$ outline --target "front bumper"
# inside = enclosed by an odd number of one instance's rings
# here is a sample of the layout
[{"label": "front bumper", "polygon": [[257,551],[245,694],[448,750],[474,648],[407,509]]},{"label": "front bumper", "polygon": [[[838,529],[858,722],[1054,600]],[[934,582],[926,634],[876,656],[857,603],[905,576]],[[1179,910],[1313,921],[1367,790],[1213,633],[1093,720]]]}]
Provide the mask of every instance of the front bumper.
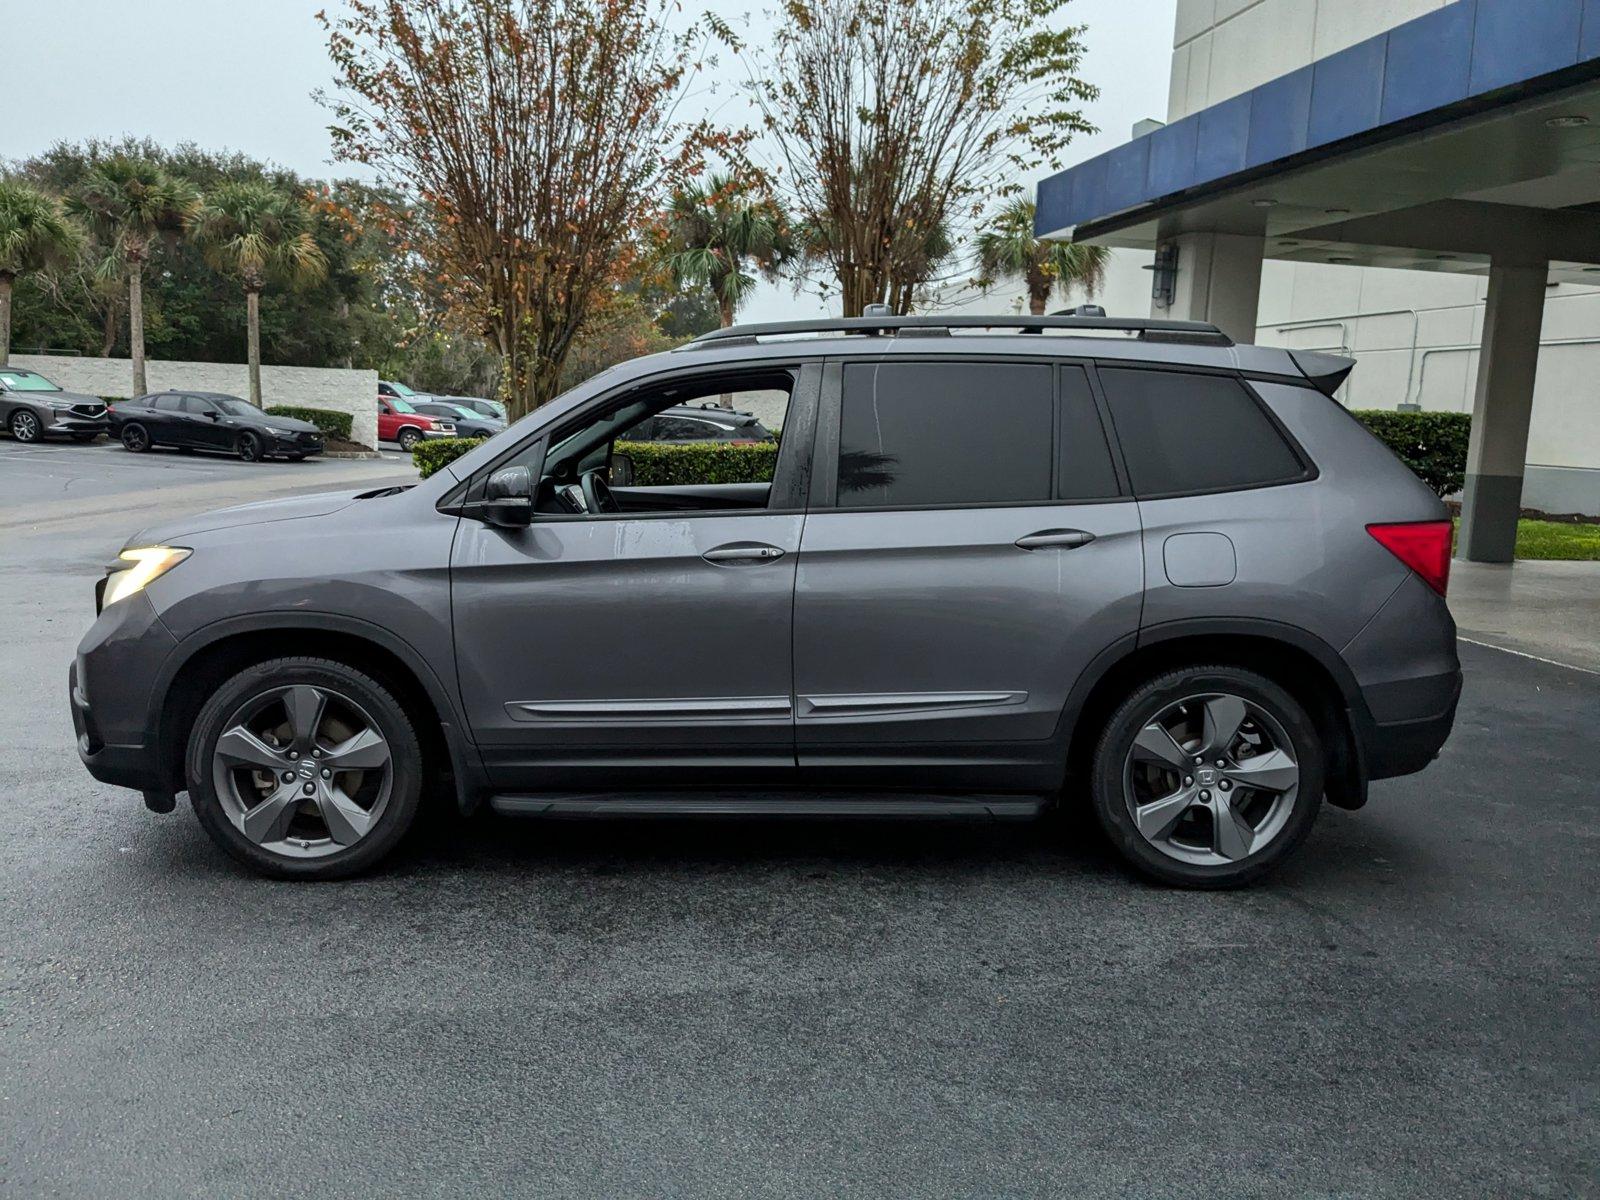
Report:
[{"label": "front bumper", "polygon": [[104,417],[92,418],[56,413],[50,423],[44,425],[43,430],[46,434],[86,436],[92,434],[108,434],[111,429],[111,422]]},{"label": "front bumper", "polygon": [[431,429],[421,431],[424,439],[454,438],[460,436],[454,429],[446,430]]},{"label": "front bumper", "polygon": [[69,670],[69,700],[79,756],[92,776],[102,782],[152,793],[173,790],[160,759],[150,700],[152,686],[176,642],[157,616],[146,595],[140,594],[119,602],[102,612],[78,648],[78,653]]}]

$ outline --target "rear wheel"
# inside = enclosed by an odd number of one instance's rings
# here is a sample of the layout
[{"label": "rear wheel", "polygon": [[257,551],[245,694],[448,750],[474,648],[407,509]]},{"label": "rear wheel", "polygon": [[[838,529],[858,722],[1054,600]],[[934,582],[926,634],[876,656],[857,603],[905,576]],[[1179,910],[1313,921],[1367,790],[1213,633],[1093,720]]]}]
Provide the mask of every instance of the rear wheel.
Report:
[{"label": "rear wheel", "polygon": [[255,462],[260,460],[264,454],[261,440],[255,433],[245,432],[239,435],[236,445],[236,452],[239,458],[246,462]]},{"label": "rear wheel", "polygon": [[381,683],[339,662],[308,658],[282,658],[251,667],[217,690],[198,715],[188,749],[186,771],[191,800],[203,828],[226,852],[261,872],[283,878],[324,879],[347,877],[371,867],[398,844],[415,817],[421,794],[421,749],[409,716]]},{"label": "rear wheel", "polygon": [[411,452],[421,439],[421,435],[418,430],[408,427],[399,431],[397,441],[400,448],[407,453]]},{"label": "rear wheel", "polygon": [[1225,888],[1248,884],[1282,863],[1307,835],[1320,807],[1324,785],[1323,754],[1315,725],[1302,706],[1282,688],[1259,674],[1228,666],[1206,666],[1169,671],[1137,688],[1111,716],[1095,750],[1091,800],[1101,824],[1117,849],[1140,872],[1161,882],[1197,888]]},{"label": "rear wheel", "polygon": [[20,408],[12,413],[8,423],[11,434],[16,441],[24,443],[34,443],[42,440],[42,425],[38,416],[30,410]]},{"label": "rear wheel", "polygon": [[128,423],[121,429],[120,438],[123,447],[131,452],[140,453],[148,451],[152,444],[148,431],[141,425],[137,423]]}]

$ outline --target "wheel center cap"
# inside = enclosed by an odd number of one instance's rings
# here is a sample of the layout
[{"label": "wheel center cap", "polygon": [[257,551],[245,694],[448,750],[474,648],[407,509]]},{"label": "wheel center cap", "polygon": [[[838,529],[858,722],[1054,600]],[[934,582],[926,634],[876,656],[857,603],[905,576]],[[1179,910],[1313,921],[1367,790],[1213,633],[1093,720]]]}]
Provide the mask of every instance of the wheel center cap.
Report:
[{"label": "wheel center cap", "polygon": [[298,766],[298,772],[302,779],[309,780],[315,778],[318,769],[316,763],[309,758],[301,760]]},{"label": "wheel center cap", "polygon": [[1213,768],[1201,768],[1196,771],[1197,784],[1206,787],[1212,786],[1217,782],[1220,772]]}]

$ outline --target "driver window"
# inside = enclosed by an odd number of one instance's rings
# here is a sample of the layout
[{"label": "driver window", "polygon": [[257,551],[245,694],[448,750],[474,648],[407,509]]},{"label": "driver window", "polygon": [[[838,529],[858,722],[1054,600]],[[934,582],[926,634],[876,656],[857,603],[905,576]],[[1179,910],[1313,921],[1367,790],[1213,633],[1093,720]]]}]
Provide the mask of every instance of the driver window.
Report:
[{"label": "driver window", "polygon": [[582,517],[657,513],[762,509],[767,507],[778,456],[778,443],[795,381],[791,370],[766,370],[681,379],[626,392],[578,427],[558,431],[546,457],[535,509],[548,515]]}]

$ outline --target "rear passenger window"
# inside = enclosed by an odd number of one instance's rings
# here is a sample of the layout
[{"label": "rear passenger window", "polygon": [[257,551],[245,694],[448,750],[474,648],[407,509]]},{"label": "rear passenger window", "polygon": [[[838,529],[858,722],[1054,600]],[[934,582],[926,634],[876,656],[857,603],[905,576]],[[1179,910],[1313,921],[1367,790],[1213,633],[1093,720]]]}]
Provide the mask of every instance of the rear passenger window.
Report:
[{"label": "rear passenger window", "polygon": [[1123,369],[1101,369],[1100,375],[1135,495],[1154,496],[1235,489],[1298,481],[1305,477],[1305,469],[1267,415],[1239,380],[1232,377]]},{"label": "rear passenger window", "polygon": [[838,469],[838,506],[846,508],[1046,502],[1051,496],[1054,392],[1052,368],[1046,364],[942,363],[845,364]]}]

